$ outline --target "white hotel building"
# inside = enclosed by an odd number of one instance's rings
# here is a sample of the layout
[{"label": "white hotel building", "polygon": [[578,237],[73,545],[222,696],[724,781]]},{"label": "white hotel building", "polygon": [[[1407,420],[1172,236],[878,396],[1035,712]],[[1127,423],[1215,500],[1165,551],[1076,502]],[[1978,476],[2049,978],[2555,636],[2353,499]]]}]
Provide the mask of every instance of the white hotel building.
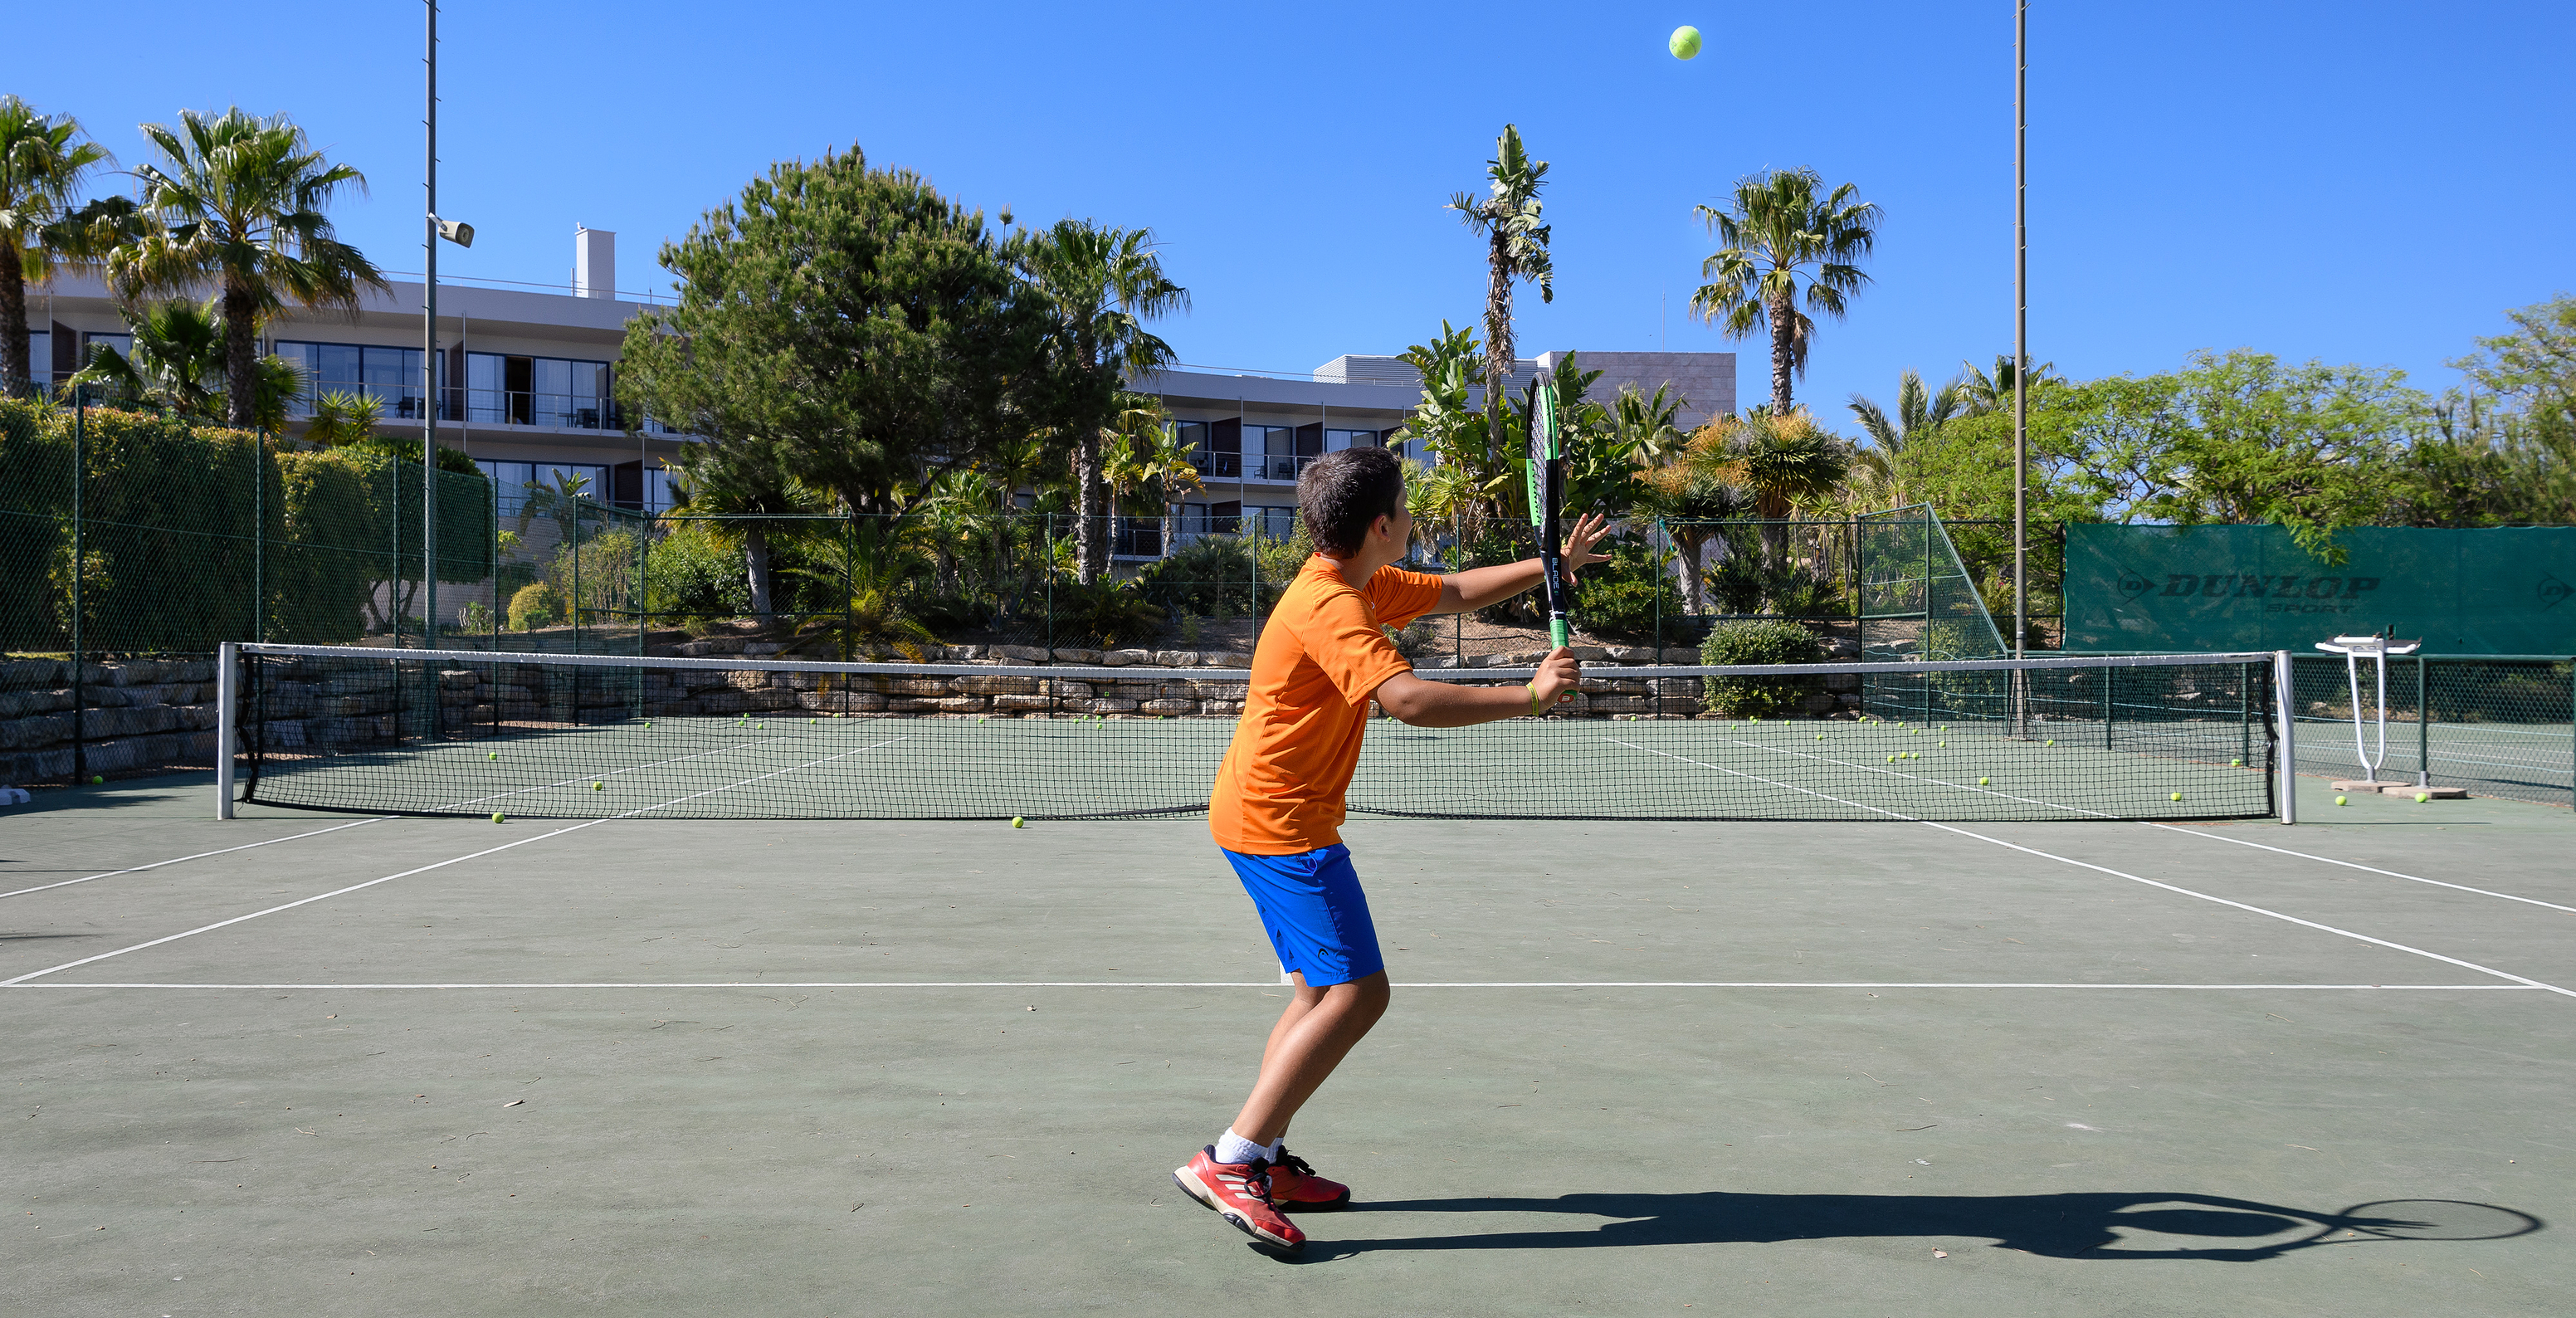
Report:
[{"label": "white hotel building", "polygon": [[[648,512],[668,508],[671,492],[664,462],[694,440],[620,407],[612,389],[626,322],[656,303],[657,295],[616,291],[614,233],[580,228],[575,235],[574,279],[567,289],[442,278],[439,293],[440,439],[476,460],[510,498],[527,483],[584,477],[586,494],[604,503]],[[1298,474],[1312,458],[1340,448],[1390,443],[1419,397],[1419,382],[1411,368],[1391,356],[1342,356],[1304,376],[1177,366],[1133,383],[1160,398],[1197,453],[1204,486],[1174,509],[1182,536],[1235,530],[1255,521],[1266,534],[1287,534]],[[389,292],[368,294],[355,317],[289,311],[272,319],[261,347],[302,364],[315,393],[365,393],[380,399],[385,433],[417,436],[422,415],[421,283],[396,278]],[[59,382],[77,369],[90,343],[131,344],[116,304],[96,279],[67,276],[28,289],[31,365],[38,379]],[[1605,400],[1631,382],[1647,392],[1669,383],[1685,400],[1683,427],[1736,410],[1735,353],[1582,352],[1581,365],[1604,372],[1592,395]],[[1142,560],[1163,554],[1161,521],[1137,517],[1121,527],[1115,546],[1121,559]],[[1515,388],[1564,355],[1549,353],[1517,363]]]}]

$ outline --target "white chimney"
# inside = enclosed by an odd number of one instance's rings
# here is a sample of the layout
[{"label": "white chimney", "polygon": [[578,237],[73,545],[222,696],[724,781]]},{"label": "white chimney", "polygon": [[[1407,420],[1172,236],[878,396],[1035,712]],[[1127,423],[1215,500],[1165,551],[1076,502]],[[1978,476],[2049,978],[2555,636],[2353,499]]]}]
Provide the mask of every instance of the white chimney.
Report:
[{"label": "white chimney", "polygon": [[573,291],[579,297],[613,299],[615,295],[615,234],[611,231],[594,230],[577,225]]}]

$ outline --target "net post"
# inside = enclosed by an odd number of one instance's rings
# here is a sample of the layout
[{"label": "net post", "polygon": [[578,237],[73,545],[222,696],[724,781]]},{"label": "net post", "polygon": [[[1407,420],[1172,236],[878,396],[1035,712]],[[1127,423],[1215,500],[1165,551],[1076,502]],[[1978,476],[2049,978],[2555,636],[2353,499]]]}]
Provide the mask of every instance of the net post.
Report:
[{"label": "net post", "polygon": [[2284,826],[2298,823],[2295,797],[2296,767],[2294,662],[2291,651],[2281,650],[2274,653],[2275,700],[2279,732],[2278,741],[2278,819]]},{"label": "net post", "polygon": [[237,642],[222,642],[218,649],[217,686],[218,719],[215,761],[215,818],[228,821],[234,817],[233,802],[234,774],[233,764],[235,733],[238,717],[236,667],[238,660]]},{"label": "net post", "polygon": [[2429,787],[2429,729],[2430,713],[2427,698],[2427,658],[2419,648],[2416,654],[2416,702],[2418,729],[2418,787]]}]

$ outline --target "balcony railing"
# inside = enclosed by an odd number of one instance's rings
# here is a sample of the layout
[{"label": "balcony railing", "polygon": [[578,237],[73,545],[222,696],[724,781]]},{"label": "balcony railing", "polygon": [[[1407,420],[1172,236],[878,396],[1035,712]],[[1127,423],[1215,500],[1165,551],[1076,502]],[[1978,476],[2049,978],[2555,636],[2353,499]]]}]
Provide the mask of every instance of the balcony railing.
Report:
[{"label": "balcony railing", "polygon": [[[613,400],[587,394],[452,388],[444,390],[439,419],[479,425],[518,425],[577,430],[635,430],[654,435],[677,435],[681,433],[646,414],[628,412]],[[316,396],[332,393],[350,393],[377,399],[383,420],[415,420],[423,418],[423,390],[414,386],[338,382],[324,384],[292,405],[290,416],[311,417]]]},{"label": "balcony railing", "polygon": [[1191,459],[1193,465],[1203,478],[1271,480],[1294,482],[1317,456],[1267,453],[1245,454],[1200,449],[1192,452]]}]

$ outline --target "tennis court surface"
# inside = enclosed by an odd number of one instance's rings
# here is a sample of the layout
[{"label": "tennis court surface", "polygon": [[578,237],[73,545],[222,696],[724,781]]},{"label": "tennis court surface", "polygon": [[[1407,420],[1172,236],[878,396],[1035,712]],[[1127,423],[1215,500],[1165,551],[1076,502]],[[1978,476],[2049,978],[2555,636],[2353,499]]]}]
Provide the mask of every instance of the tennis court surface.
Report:
[{"label": "tennis court surface", "polygon": [[[2576,823],[2564,808],[2495,800],[2331,799],[2302,779],[2301,823],[1360,820],[1350,826],[1397,986],[1393,1011],[1299,1119],[1290,1146],[1358,1191],[1352,1210],[1303,1220],[1313,1242],[1298,1261],[1268,1258],[1172,1188],[1168,1173],[1233,1114],[1283,990],[1248,905],[1193,817],[1051,822],[370,816],[248,804],[219,824],[204,776],[78,790],[10,815],[0,858],[0,1011],[7,1012],[16,1308],[49,1314],[1022,1313],[1221,1307],[1230,1313],[2546,1314],[2572,1291],[2576,1037]],[[1608,724],[1642,746],[1675,725]]]}]

